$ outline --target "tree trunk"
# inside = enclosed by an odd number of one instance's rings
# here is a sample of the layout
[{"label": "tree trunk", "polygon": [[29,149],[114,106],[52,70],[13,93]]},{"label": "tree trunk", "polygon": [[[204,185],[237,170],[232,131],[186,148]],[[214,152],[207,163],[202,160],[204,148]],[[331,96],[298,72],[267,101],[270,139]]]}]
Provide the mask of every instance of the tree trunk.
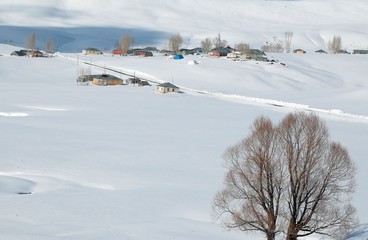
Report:
[{"label": "tree trunk", "polygon": [[267,240],[274,240],[275,238],[275,232],[269,232],[265,234],[267,235]]},{"label": "tree trunk", "polygon": [[297,240],[297,236],[299,231],[298,232],[297,225],[295,222],[296,221],[290,220],[288,229],[286,237],[286,240]]}]

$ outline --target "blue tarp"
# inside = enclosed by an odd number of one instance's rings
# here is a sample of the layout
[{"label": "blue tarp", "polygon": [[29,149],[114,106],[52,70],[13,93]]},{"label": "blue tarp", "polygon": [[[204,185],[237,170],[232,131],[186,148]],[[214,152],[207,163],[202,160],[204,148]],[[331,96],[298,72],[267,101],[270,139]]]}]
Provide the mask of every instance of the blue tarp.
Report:
[{"label": "blue tarp", "polygon": [[182,56],[184,55],[178,54],[174,56],[173,59],[177,60],[185,58]]}]

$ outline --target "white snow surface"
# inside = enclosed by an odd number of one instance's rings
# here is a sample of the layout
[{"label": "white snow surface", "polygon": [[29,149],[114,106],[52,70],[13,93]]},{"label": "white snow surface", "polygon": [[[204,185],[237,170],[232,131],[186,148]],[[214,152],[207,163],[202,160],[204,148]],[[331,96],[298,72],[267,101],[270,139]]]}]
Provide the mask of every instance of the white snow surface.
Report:
[{"label": "white snow surface", "polygon": [[[339,141],[347,147],[359,170],[357,177],[357,190],[353,198],[361,223],[368,223],[365,201],[368,197],[366,180],[368,121],[366,56],[308,55],[279,54],[274,57],[288,63],[288,68],[281,65],[250,61],[243,62],[194,56],[175,61],[162,56],[148,58],[111,56],[88,56],[66,53],[50,58],[33,58],[8,56],[14,47],[0,44],[0,51],[4,56],[0,57],[0,126],[1,136],[0,204],[2,208],[0,234],[3,239],[102,239],[239,239],[264,238],[260,235],[225,230],[211,218],[211,206],[214,195],[221,187],[225,171],[221,156],[225,149],[247,135],[250,125],[257,116],[264,115],[276,121],[291,111],[316,111],[328,125],[332,139]],[[92,73],[110,72],[102,68],[112,68],[157,82],[171,81],[181,87],[182,94],[162,94],[155,92],[155,84],[151,87],[123,86],[77,86],[76,79],[78,69],[90,67],[84,61],[103,67],[91,67]],[[198,61],[197,65],[187,65],[190,60]],[[128,78],[124,75],[115,73],[119,77]]]},{"label": "white snow surface", "polygon": [[[271,1],[251,0],[247,1],[191,0],[184,1],[148,0],[129,1],[65,0],[0,0],[0,26],[59,27],[117,27],[174,33],[179,32],[185,37],[185,47],[196,46],[206,37],[215,37],[219,32],[231,45],[245,41],[255,48],[266,42],[276,43],[283,40],[283,33],[291,30],[294,34],[292,47],[306,49],[308,54],[267,54],[285,65],[251,61],[235,62],[228,59],[191,56],[175,61],[159,55],[149,58],[112,56],[108,54],[93,56],[64,52],[52,58],[11,57],[10,53],[20,47],[0,44],[0,207],[0,239],[18,240],[61,239],[128,239],[135,240],[158,239],[214,239],[264,239],[263,235],[226,230],[211,218],[211,206],[214,195],[221,188],[225,171],[222,156],[226,148],[247,136],[250,126],[256,117],[264,114],[276,122],[288,113],[295,111],[315,112],[326,122],[332,138],[347,147],[358,168],[357,185],[353,200],[362,226],[349,235],[354,240],[367,240],[368,212],[365,201],[368,197],[368,162],[368,108],[367,55],[317,55],[312,51],[325,47],[331,36],[342,35],[344,49],[367,49],[368,5],[365,0],[338,1],[332,0]],[[151,81],[152,87],[122,86],[77,86],[76,77],[81,68],[90,69],[95,74],[106,72],[124,78],[128,76],[105,70],[108,68],[140,77]],[[65,49],[80,47],[112,47],[114,42],[103,34],[82,32],[65,42]],[[179,86],[182,93],[159,94],[155,90],[155,83],[167,81]],[[1,31],[0,40],[14,40],[20,43],[29,32],[23,29],[16,29],[10,34]],[[40,42],[49,38],[47,29],[37,38]],[[58,42],[66,41],[67,36],[60,32]],[[318,235],[308,239],[320,239]]]}]

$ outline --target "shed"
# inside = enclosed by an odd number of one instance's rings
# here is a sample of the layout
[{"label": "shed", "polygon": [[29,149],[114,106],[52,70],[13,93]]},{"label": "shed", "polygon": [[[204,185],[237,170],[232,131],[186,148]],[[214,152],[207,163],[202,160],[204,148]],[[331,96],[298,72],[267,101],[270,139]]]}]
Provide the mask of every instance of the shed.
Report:
[{"label": "shed", "polygon": [[327,54],[327,52],[322,49],[318,49],[320,50],[315,51],[315,53],[322,54]]},{"label": "shed", "polygon": [[339,54],[351,54],[345,50],[340,50],[335,53]]},{"label": "shed", "polygon": [[112,52],[113,55],[123,55],[123,51],[119,49],[114,49]]},{"label": "shed", "polygon": [[126,80],[127,84],[139,84],[143,81],[142,80],[136,77],[132,77],[127,79]]},{"label": "shed", "polygon": [[300,54],[304,54],[307,52],[304,50],[300,49],[296,49],[292,52],[295,53]]},{"label": "shed", "polygon": [[99,50],[95,48],[87,48],[83,50],[82,53],[86,55],[99,55],[103,53]]},{"label": "shed", "polygon": [[146,86],[151,86],[149,82],[144,80],[143,80],[139,82],[138,85],[139,86],[141,87]]},{"label": "shed", "polygon": [[171,83],[167,82],[160,84],[156,86],[156,91],[163,93],[175,92],[179,92],[179,87],[178,87],[175,85]]},{"label": "shed", "polygon": [[368,50],[353,50],[353,54],[368,54]]},{"label": "shed", "polygon": [[100,75],[97,75],[93,76],[93,78],[92,83],[96,85],[102,86],[113,85],[123,85],[123,80],[115,76],[104,73]]}]

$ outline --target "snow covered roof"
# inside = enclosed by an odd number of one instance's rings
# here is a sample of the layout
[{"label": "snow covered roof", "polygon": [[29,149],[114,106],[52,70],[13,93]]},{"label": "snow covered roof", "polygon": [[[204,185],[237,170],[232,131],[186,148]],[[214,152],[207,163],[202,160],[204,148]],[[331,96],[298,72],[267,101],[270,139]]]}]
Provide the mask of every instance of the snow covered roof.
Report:
[{"label": "snow covered roof", "polygon": [[159,87],[171,88],[175,88],[178,89],[180,88],[175,85],[171,83],[167,82],[164,83],[156,85]]}]

